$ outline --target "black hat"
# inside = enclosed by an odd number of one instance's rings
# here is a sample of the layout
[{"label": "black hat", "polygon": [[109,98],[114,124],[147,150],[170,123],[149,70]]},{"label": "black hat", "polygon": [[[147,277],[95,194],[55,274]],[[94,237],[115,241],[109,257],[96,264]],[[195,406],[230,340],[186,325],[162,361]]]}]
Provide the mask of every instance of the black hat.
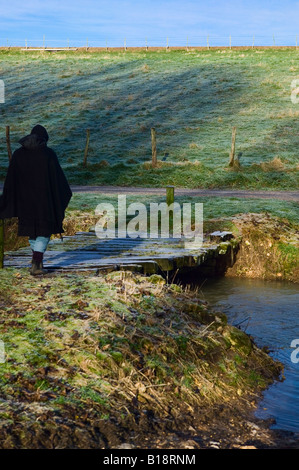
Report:
[{"label": "black hat", "polygon": [[45,141],[47,142],[49,138],[48,134],[46,130],[43,126],[39,125],[35,125],[31,131],[31,135],[33,134],[37,135],[40,139]]}]

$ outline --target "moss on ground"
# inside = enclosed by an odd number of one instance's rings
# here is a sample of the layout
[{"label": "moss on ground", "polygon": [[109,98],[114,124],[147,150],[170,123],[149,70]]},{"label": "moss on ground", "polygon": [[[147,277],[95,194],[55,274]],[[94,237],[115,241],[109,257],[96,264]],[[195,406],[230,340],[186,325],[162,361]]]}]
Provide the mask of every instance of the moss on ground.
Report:
[{"label": "moss on ground", "polygon": [[232,400],[241,398],[244,404],[278,377],[282,368],[265,353],[257,348],[249,337],[236,328],[228,325],[225,315],[215,312],[193,292],[176,286],[166,285],[162,278],[141,276],[128,272],[115,272],[105,275],[62,273],[33,278],[26,270],[6,269],[0,272],[1,298],[0,336],[5,346],[6,360],[0,367],[0,410],[1,414],[0,431],[1,448],[32,447],[109,447],[120,443],[138,428],[140,433],[158,432],[167,421],[169,429],[179,426],[183,429],[196,415],[198,409],[216,404],[228,405]]}]

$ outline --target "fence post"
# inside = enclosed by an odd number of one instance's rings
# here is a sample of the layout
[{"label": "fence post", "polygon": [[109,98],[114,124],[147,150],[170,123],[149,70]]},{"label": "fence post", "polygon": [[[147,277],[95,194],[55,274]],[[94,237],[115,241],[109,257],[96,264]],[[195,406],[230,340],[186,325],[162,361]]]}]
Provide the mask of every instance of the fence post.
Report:
[{"label": "fence post", "polygon": [[9,160],[10,162],[12,158],[12,154],[10,142],[10,126],[6,126],[6,140],[8,155]]},{"label": "fence post", "polygon": [[166,202],[168,206],[174,203],[174,189],[175,187],[171,185],[170,185],[166,187]]},{"label": "fence post", "polygon": [[232,130],[232,140],[231,151],[230,155],[229,166],[234,166],[235,150],[236,132],[236,127],[234,126]]},{"label": "fence post", "polygon": [[3,269],[4,263],[4,219],[0,219],[0,269]]},{"label": "fence post", "polygon": [[151,128],[151,132],[152,148],[152,166],[154,169],[157,165],[157,157],[156,140],[156,132],[155,128]]},{"label": "fence post", "polygon": [[209,49],[210,48],[209,43],[209,36],[207,36],[207,49]]},{"label": "fence post", "polygon": [[83,167],[86,167],[87,165],[87,160],[88,150],[90,134],[90,129],[87,129],[86,132],[86,144],[85,148],[84,155]]}]

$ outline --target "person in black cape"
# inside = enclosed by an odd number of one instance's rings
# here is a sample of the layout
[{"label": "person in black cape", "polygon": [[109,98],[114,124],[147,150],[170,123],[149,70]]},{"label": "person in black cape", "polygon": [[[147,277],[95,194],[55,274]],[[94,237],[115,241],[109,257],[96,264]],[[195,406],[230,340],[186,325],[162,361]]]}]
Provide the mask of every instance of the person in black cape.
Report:
[{"label": "person in black cape", "polygon": [[4,183],[3,193],[0,197],[0,219],[18,217],[18,236],[28,236],[32,251],[32,265],[30,271],[33,275],[47,273],[43,268],[43,256],[52,234],[62,234],[64,231],[62,227],[65,211],[72,196],[72,192],[54,151],[47,146],[48,134],[44,126],[38,125],[32,129],[31,133],[19,140],[21,147],[13,153]]}]

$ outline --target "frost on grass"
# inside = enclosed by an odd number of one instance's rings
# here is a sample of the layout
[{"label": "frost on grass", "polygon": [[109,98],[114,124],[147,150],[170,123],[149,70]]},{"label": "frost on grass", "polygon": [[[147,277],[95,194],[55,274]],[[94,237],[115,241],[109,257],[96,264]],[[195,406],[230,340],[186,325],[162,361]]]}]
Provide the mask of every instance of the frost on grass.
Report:
[{"label": "frost on grass", "polygon": [[[291,102],[290,84],[296,77],[296,67],[289,68],[297,60],[296,51],[284,50],[278,54],[274,51],[247,51],[240,55],[237,51],[220,54],[214,51],[191,55],[184,52],[134,52],[118,53],[80,52],[69,55],[61,53],[46,56],[14,51],[1,51],[1,70],[10,86],[10,101],[3,110],[15,124],[11,138],[13,150],[21,136],[29,132],[31,125],[25,118],[38,110],[49,132],[51,144],[56,151],[69,180],[75,184],[152,185],[173,184],[192,187],[212,187],[216,177],[218,187],[269,187],[285,189],[298,187],[297,164],[297,124],[298,110]],[[141,164],[151,161],[150,127],[155,127],[157,132],[157,159],[162,160],[167,150],[167,163],[178,163],[183,158],[191,162],[199,161],[201,166],[196,172],[194,168],[166,167],[150,171]],[[247,177],[229,178],[226,171],[231,143],[231,128],[237,126],[237,152],[242,152],[242,170]],[[287,163],[280,178],[267,172],[261,176],[250,168],[252,164],[261,165],[275,155]],[[0,178],[4,179],[8,163],[5,142],[0,142],[1,167]],[[87,169],[82,170],[82,156],[84,152],[86,137],[85,129],[91,129]],[[19,87],[23,80],[27,87]],[[258,52],[263,52],[262,62]],[[36,89],[42,90],[38,95]]]},{"label": "frost on grass", "polygon": [[0,334],[5,344],[6,360],[0,369],[1,389],[1,415],[0,432],[2,447],[96,446],[118,442],[122,433],[129,433],[145,421],[147,431],[158,428],[163,419],[171,420],[169,426],[186,426],[188,415],[193,416],[200,407],[218,403],[227,404],[241,396],[244,402],[249,402],[251,393],[263,389],[279,374],[280,368],[267,354],[256,348],[249,337],[236,328],[228,325],[225,316],[219,312],[214,312],[189,289],[166,284],[160,276],[145,277],[128,272],[115,272],[99,276],[71,273],[49,275],[39,279],[33,278],[24,270],[5,269],[0,273],[1,291],[0,297],[1,311]]}]

